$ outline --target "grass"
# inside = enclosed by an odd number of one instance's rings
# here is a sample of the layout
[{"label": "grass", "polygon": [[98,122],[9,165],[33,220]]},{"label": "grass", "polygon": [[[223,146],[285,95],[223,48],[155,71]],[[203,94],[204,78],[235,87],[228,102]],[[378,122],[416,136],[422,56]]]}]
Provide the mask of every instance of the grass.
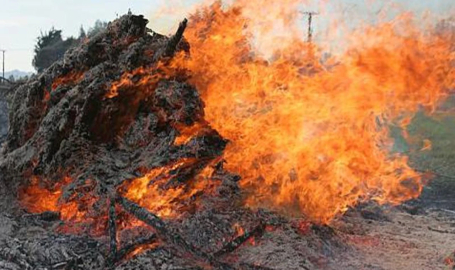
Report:
[{"label": "grass", "polygon": [[[451,108],[455,108],[455,96],[446,101],[435,114],[429,116],[420,111],[414,118],[408,129],[409,138],[406,141],[401,134],[401,130],[393,127],[391,134],[395,140],[395,151],[402,152],[408,154],[410,158],[410,163],[412,167],[419,171],[427,171],[434,174],[430,184],[426,187],[421,197],[422,199],[448,208],[455,209],[455,111],[451,111]],[[422,150],[424,140],[431,140],[431,149],[426,150]]]}]

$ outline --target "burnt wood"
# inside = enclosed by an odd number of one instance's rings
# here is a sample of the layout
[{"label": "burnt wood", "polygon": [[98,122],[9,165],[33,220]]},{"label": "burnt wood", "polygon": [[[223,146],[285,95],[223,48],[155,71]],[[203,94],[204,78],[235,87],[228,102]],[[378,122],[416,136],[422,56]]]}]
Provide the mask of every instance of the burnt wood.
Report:
[{"label": "burnt wood", "polygon": [[129,200],[118,195],[117,201],[126,211],[156,230],[157,236],[162,239],[165,243],[172,244],[189,255],[189,256],[193,257],[194,261],[200,264],[206,268],[210,266],[215,267],[218,269],[233,269],[232,267],[216,260],[215,257],[205,253],[188,244],[178,232],[168,227],[165,222],[155,215],[144,208]]}]

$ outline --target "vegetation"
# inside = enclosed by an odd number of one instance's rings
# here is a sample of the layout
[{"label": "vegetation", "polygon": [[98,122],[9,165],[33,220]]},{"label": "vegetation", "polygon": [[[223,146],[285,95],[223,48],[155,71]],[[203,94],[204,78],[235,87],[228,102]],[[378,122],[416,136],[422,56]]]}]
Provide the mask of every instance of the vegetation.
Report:
[{"label": "vegetation", "polygon": [[93,27],[89,28],[88,33],[88,37],[91,37],[95,35],[106,28],[108,24],[107,22],[102,22],[104,21],[97,20],[94,25]]},{"label": "vegetation", "polygon": [[71,37],[65,40],[62,37],[62,30],[57,30],[53,28],[49,32],[45,33],[41,33],[41,35],[38,39],[34,49],[35,55],[32,63],[37,72],[41,72],[50,66],[56,61],[62,58],[65,52],[71,47],[77,43],[77,41],[75,38]]},{"label": "vegetation", "polygon": [[41,33],[37,40],[34,50],[35,55],[34,56],[32,64],[38,73],[42,72],[49,67],[55,62],[63,58],[66,51],[88,37],[94,36],[95,35],[107,27],[108,23],[97,20],[94,26],[90,28],[87,33],[81,25],[79,37],[70,37],[66,39],[63,39],[62,34],[62,30],[58,30],[52,27],[48,32]]}]

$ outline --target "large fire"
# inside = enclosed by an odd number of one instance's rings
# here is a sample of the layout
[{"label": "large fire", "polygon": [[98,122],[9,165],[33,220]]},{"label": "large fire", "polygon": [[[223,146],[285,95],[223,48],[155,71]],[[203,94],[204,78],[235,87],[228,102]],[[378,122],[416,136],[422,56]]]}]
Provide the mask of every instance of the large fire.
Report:
[{"label": "large fire", "polygon": [[[299,15],[298,8],[300,1],[293,0],[281,1],[239,0],[224,6],[218,2],[202,9],[191,16],[185,36],[191,47],[190,56],[183,52],[175,57],[168,67],[158,66],[166,76],[174,70],[184,70],[190,74],[190,81],[200,92],[205,104],[205,120],[230,142],[225,152],[226,168],[241,175],[246,205],[253,207],[267,207],[288,214],[304,215],[314,222],[328,223],[337,215],[360,202],[370,200],[385,203],[397,204],[419,196],[422,189],[421,175],[411,168],[405,155],[392,152],[394,142],[389,133],[389,126],[398,126],[404,130],[416,112],[421,109],[431,112],[454,86],[455,73],[453,66],[455,56],[451,49],[451,40],[441,35],[427,33],[415,25],[410,16],[401,16],[391,22],[369,27],[345,38],[352,42],[346,51],[322,61],[323,49],[305,42],[302,34],[293,27]],[[171,170],[182,168],[193,160],[183,160],[167,167],[149,169],[142,177],[128,181],[118,189],[124,196],[164,218],[175,218],[180,212],[176,201],[190,199],[201,190],[211,190],[211,184],[206,181],[211,172],[203,171],[184,187],[157,188],[171,178]],[[61,186],[51,192],[41,188],[36,183],[24,191],[29,211],[63,210],[66,205],[58,206]],[[137,85],[151,84],[152,88],[160,80],[160,75],[141,68],[125,75],[114,85],[105,98],[115,98],[123,87],[132,85],[131,77],[135,75],[154,74],[139,81]],[[174,145],[184,144],[208,124],[204,122],[180,129],[182,135],[175,140]],[[290,34],[277,37],[276,33],[288,29]],[[425,141],[425,149],[431,148],[431,141]],[[28,203],[31,197],[38,204]]]},{"label": "large fire", "polygon": [[[200,91],[205,102],[206,120],[226,138],[231,141],[225,153],[227,169],[240,173],[244,190],[248,192],[246,201],[249,206],[265,206],[291,213],[304,214],[314,221],[326,223],[360,201],[374,200],[380,203],[397,204],[418,196],[422,188],[421,176],[409,166],[407,157],[391,151],[394,142],[389,135],[389,127],[395,125],[404,129],[419,108],[431,112],[453,86],[455,75],[453,66],[454,54],[450,49],[451,41],[443,36],[425,33],[416,26],[409,15],[400,16],[391,22],[367,28],[346,38],[353,41],[345,53],[321,63],[321,51],[304,42],[299,37],[276,39],[270,38],[276,31],[272,25],[290,26],[297,18],[299,1],[239,1],[226,8],[217,3],[200,11],[190,18],[190,24],[185,36],[191,45],[191,58],[182,55],[174,63],[176,67],[184,67],[191,71],[191,81]],[[281,41],[281,49],[275,51],[270,61],[260,57],[251,45],[254,38],[274,42],[262,46],[276,45]]]}]

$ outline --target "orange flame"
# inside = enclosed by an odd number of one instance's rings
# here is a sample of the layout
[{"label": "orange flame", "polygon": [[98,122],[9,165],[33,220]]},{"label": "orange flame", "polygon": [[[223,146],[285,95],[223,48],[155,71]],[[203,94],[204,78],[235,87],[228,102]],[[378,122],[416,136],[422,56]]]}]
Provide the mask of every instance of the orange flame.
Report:
[{"label": "orange flame", "polygon": [[55,79],[52,84],[52,91],[56,89],[58,86],[67,84],[72,83],[78,83],[82,78],[84,74],[83,72],[79,72],[75,71],[67,74],[68,75],[61,76]]},{"label": "orange flame", "polygon": [[426,139],[423,142],[423,148],[422,146],[421,151],[428,151],[432,149],[432,142],[430,140]]},{"label": "orange flame", "polygon": [[235,237],[238,237],[244,234],[245,232],[244,228],[238,223],[235,223],[233,226],[233,230],[236,232]]},{"label": "orange flame", "polygon": [[[421,31],[405,16],[396,19],[394,23],[385,23],[350,35],[349,40],[355,41],[344,53],[320,63],[322,50],[315,45],[303,42],[292,27],[289,35],[277,37],[274,33],[288,28],[296,19],[298,0],[281,1],[237,0],[230,6],[224,7],[219,3],[203,9],[191,18],[185,37],[191,45],[191,57],[181,52],[169,63],[158,63],[154,68],[140,68],[124,74],[117,82],[113,83],[105,97],[113,98],[130,90],[151,91],[160,79],[169,77],[175,69],[191,72],[190,80],[200,91],[205,103],[205,120],[231,142],[225,152],[226,168],[242,175],[241,185],[247,192],[246,204],[250,206],[266,206],[287,213],[304,214],[315,222],[328,223],[336,216],[360,201],[373,200],[383,203],[397,204],[418,196],[422,188],[421,176],[410,167],[406,156],[390,152],[394,141],[389,136],[389,125],[396,125],[406,129],[419,106],[431,112],[455,85],[454,56],[451,40],[441,35],[430,35]],[[200,191],[212,191],[216,184],[208,179],[211,173],[210,167],[183,185],[169,185],[175,171],[197,161],[193,159],[183,159],[171,165],[152,169],[143,177],[127,181],[120,188],[122,195],[132,200],[163,218],[175,218],[181,215],[188,201],[194,201]],[[40,186],[42,179],[34,179],[32,184],[22,192],[22,204],[32,212],[61,211],[64,220],[80,221],[90,217],[79,201],[60,205],[59,201],[63,187],[72,180],[66,179],[49,190]],[[178,145],[186,142],[203,130],[206,124],[198,123],[190,127],[177,127],[180,133],[174,143]],[[82,205],[92,206],[94,199],[87,197]],[[271,59],[263,57],[252,48],[260,48],[263,55],[272,55]],[[56,85],[78,79],[70,75],[68,80],[57,81]]]},{"label": "orange flame", "polygon": [[203,122],[197,122],[190,126],[183,125],[176,128],[179,132],[179,135],[175,138],[174,145],[182,145],[187,143],[193,138],[205,133],[210,130],[210,128],[207,123]]},{"label": "orange flame", "polygon": [[131,259],[145,251],[152,250],[158,247],[162,243],[157,242],[153,242],[155,243],[152,243],[140,245],[137,247],[126,256],[125,261],[127,261],[130,259]]},{"label": "orange flame", "polygon": [[[61,199],[62,194],[65,187],[73,181],[70,177],[65,177],[60,181],[56,183],[53,187],[49,187],[49,183],[45,179],[41,179],[36,176],[33,176],[28,186],[19,190],[19,198],[22,206],[28,211],[32,213],[39,213],[47,211],[55,211],[60,213],[60,218],[67,223],[58,229],[64,232],[70,232],[89,231],[94,235],[103,234],[105,229],[104,229],[106,217],[97,213],[95,217],[90,211],[97,199],[89,194],[78,194],[79,198],[77,200],[70,200],[67,202],[62,202]],[[88,230],[86,230],[81,226],[85,224],[89,225]]]},{"label": "orange flame", "polygon": [[[303,213],[314,221],[326,223],[358,202],[371,199],[383,203],[397,204],[418,196],[422,188],[420,175],[408,166],[408,157],[390,152],[393,142],[389,135],[388,126],[393,124],[405,127],[419,107],[432,111],[453,85],[455,73],[451,63],[454,59],[450,41],[441,36],[422,33],[407,16],[398,17],[394,23],[385,23],[351,35],[351,39],[355,41],[348,50],[337,58],[331,57],[323,66],[318,60],[320,51],[314,44],[309,45],[297,39],[285,43],[290,46],[275,52],[272,62],[257,56],[251,46],[251,38],[258,25],[255,14],[256,10],[279,17],[289,11],[274,12],[278,1],[239,1],[224,8],[218,3],[201,10],[192,17],[185,35],[191,46],[191,58],[181,54],[173,62],[174,68],[183,67],[192,73],[191,81],[200,91],[205,103],[206,121],[231,142],[226,151],[227,169],[239,172],[243,179],[241,184],[250,194],[246,201],[249,206],[267,206],[288,213]],[[295,18],[291,16],[281,19],[284,26]],[[269,30],[266,24],[261,30],[261,35]]]},{"label": "orange flame", "polygon": [[44,96],[43,100],[46,102],[49,101],[51,94],[49,93],[57,89],[60,85],[64,85],[72,83],[78,83],[83,77],[84,73],[82,72],[77,72],[73,71],[65,75],[55,78],[51,86],[51,87],[50,91],[44,91]]},{"label": "orange flame", "polygon": [[151,170],[144,176],[139,178],[134,179],[122,185],[119,189],[123,196],[135,202],[162,218],[177,218],[183,213],[182,209],[184,209],[188,201],[193,201],[197,205],[195,196],[200,192],[210,192],[216,186],[215,182],[209,180],[209,176],[212,174],[213,168],[208,167],[201,172],[193,179],[188,180],[184,185],[173,185],[169,183],[173,175],[173,171],[177,170],[188,164],[196,162],[196,160],[191,158],[187,158],[168,166],[159,167]]},{"label": "orange flame", "polygon": [[[125,72],[121,77],[119,81],[114,82],[111,86],[110,90],[106,94],[106,98],[113,98],[118,96],[120,89],[127,87],[131,87],[137,85],[152,85],[156,83],[161,78],[155,74],[151,75],[151,71],[149,77],[149,71],[145,68],[141,67],[136,69],[131,72]],[[141,80],[135,83],[134,84],[133,79],[138,76],[141,76]]]},{"label": "orange flame", "polygon": [[30,181],[30,185],[20,191],[19,194],[21,199],[20,201],[23,207],[30,211],[30,212],[37,213],[48,211],[58,211],[58,201],[62,193],[61,186],[68,184],[70,180],[69,178],[65,178],[62,183],[58,183],[56,187],[52,190],[47,189],[41,186],[40,185],[40,180],[37,176],[33,176]]},{"label": "orange flame", "polygon": [[109,98],[113,98],[118,96],[120,91],[133,87],[136,89],[139,88],[143,88],[140,90],[147,91],[155,88],[156,84],[162,79],[168,78],[173,71],[167,68],[163,62],[157,62],[156,66],[147,68],[143,67],[139,67],[132,71],[123,73],[120,79],[112,84],[109,90],[104,97]]}]

